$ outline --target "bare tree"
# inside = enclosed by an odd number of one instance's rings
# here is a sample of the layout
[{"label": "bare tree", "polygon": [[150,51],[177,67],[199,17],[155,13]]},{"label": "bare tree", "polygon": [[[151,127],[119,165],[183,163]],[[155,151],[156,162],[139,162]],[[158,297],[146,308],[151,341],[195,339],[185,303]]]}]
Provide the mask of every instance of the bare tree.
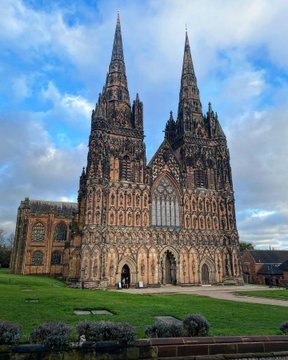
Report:
[{"label": "bare tree", "polygon": [[14,239],[14,234],[11,234],[13,233],[7,235],[4,230],[5,229],[0,228],[0,267],[9,267],[11,253]]}]

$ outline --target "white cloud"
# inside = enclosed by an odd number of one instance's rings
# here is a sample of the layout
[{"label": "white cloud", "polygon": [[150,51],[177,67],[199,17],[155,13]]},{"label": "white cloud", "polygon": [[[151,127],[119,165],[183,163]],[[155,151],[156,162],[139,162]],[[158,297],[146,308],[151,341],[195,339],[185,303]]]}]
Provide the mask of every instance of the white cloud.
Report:
[{"label": "white cloud", "polygon": [[[81,143],[71,148],[58,148],[51,138],[47,131],[35,116],[28,113],[23,114],[15,113],[11,117],[1,118],[0,149],[0,168],[4,166],[5,168],[1,175],[0,182],[0,195],[2,207],[0,209],[0,227],[2,227],[8,232],[13,231],[11,224],[15,224],[17,207],[19,206],[21,200],[28,196],[33,199],[46,199],[51,200],[72,199],[75,201],[72,194],[77,194],[79,177],[81,174],[82,167],[85,163],[87,146]],[[6,163],[6,159],[9,159],[9,164]]]},{"label": "white cloud", "polygon": [[92,103],[90,103],[84,98],[79,95],[66,94],[62,95],[55,85],[51,82],[49,82],[47,88],[42,90],[42,96],[44,100],[53,102],[51,108],[49,111],[49,116],[56,117],[59,121],[76,123],[78,127],[80,125],[86,128],[89,123],[90,117],[93,107]]}]

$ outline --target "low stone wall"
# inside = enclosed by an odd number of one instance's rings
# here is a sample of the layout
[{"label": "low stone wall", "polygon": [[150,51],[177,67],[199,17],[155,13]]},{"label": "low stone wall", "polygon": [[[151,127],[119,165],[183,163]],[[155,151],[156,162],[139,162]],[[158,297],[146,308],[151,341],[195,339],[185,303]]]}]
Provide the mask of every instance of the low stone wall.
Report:
[{"label": "low stone wall", "polygon": [[274,359],[281,360],[288,359],[288,336],[260,336],[238,337],[231,336],[231,337],[170,338],[156,339],[145,339],[137,341],[135,345],[126,347],[113,342],[85,343],[81,346],[75,345],[65,351],[59,352],[51,352],[46,346],[38,345],[0,346],[0,360],[89,360],[93,359],[106,360],[139,359],[143,360],[154,359],[190,359],[198,360],[202,359],[233,360],[242,359],[259,360],[263,359],[267,360]]},{"label": "low stone wall", "polygon": [[223,358],[228,359],[242,359],[237,355],[245,355],[244,358],[253,359],[246,356],[257,353],[262,354],[270,354],[274,357],[273,353],[286,352],[284,359],[288,359],[288,336],[254,336],[244,337],[233,336],[229,337],[204,337],[196,338],[192,337],[186,338],[156,339],[151,339],[149,340],[152,347],[157,348],[157,352],[158,358],[179,358],[203,356],[205,358],[211,357],[215,359],[215,355],[233,355],[232,357],[226,356]]}]

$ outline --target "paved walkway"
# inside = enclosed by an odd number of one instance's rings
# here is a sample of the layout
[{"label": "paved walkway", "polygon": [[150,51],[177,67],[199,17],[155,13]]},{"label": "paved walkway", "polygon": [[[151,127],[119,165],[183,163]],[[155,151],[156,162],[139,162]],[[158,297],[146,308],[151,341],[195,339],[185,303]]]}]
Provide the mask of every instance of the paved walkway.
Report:
[{"label": "paved walkway", "polygon": [[188,287],[172,286],[166,285],[159,288],[152,288],[130,289],[123,289],[120,291],[133,294],[150,294],[154,295],[159,294],[185,294],[207,296],[213,298],[241,302],[261,304],[275,305],[280,306],[284,306],[288,307],[288,301],[272,299],[252,297],[250,296],[242,296],[234,294],[235,292],[240,291],[272,290],[277,291],[264,286],[251,285],[237,286],[198,286]]}]

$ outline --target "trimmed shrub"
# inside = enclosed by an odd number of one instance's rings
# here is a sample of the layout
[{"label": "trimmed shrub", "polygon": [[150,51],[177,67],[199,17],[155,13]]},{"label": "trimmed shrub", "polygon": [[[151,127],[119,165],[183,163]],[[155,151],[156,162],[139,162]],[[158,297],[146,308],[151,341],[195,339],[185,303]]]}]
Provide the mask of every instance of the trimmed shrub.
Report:
[{"label": "trimmed shrub", "polygon": [[84,321],[77,324],[77,332],[79,336],[84,335],[87,341],[95,342],[102,341],[116,341],[122,344],[133,344],[136,339],[136,333],[134,328],[130,324],[126,323],[115,323],[108,321]]},{"label": "trimmed shrub", "polygon": [[10,322],[6,321],[0,321],[0,344],[7,344],[11,345],[18,344],[20,339],[22,335],[22,330],[21,326],[15,323]]},{"label": "trimmed shrub", "polygon": [[31,331],[30,336],[30,341],[33,343],[46,345],[52,349],[63,349],[68,346],[69,342],[70,328],[69,326],[62,322],[48,322],[40,325],[36,328]]},{"label": "trimmed shrub", "polygon": [[288,321],[286,321],[282,323],[279,328],[283,333],[284,335],[288,335]]},{"label": "trimmed shrub", "polygon": [[188,336],[194,337],[195,336],[208,336],[209,332],[210,325],[206,318],[199,314],[189,314],[191,315],[186,315],[186,316],[183,321],[183,325],[185,330],[186,330]]},{"label": "trimmed shrub", "polygon": [[158,321],[153,324],[145,328],[145,334],[147,337],[154,338],[175,337],[182,337],[186,335],[185,331],[182,325],[170,324],[165,323],[161,321]]}]

